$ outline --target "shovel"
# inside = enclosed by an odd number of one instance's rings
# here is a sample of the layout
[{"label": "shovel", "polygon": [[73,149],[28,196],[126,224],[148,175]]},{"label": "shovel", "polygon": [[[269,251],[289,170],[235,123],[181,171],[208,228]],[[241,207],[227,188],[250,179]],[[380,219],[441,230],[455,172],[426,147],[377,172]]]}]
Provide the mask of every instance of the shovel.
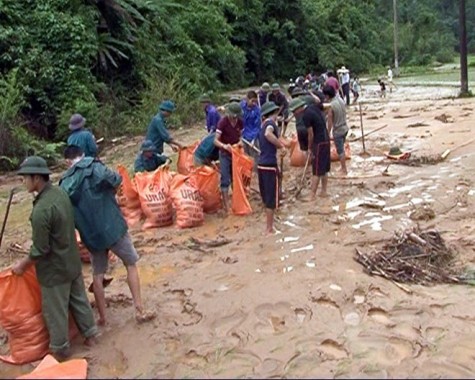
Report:
[{"label": "shovel", "polygon": [[307,170],[310,160],[312,153],[308,151],[308,155],[304,169],[303,174],[301,178],[300,185],[297,191],[294,196],[294,199],[296,199],[300,194],[303,189],[305,182],[304,183],[306,176]]},{"label": "shovel", "polygon": [[1,231],[0,236],[0,248],[2,242],[6,225],[6,224],[8,217],[10,208],[12,201],[13,195],[17,188],[12,188],[10,191],[9,197],[6,208],[5,214]]}]

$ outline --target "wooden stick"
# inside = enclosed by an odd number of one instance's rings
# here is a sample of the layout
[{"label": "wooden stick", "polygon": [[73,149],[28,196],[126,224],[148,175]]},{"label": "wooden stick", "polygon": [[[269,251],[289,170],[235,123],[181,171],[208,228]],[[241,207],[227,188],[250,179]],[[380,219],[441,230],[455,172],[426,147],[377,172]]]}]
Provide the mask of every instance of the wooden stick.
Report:
[{"label": "wooden stick", "polygon": [[362,109],[361,104],[362,103],[358,102],[359,110],[360,120],[361,134],[363,150],[364,154],[366,152],[365,143],[363,124]]},{"label": "wooden stick", "polygon": [[[387,124],[381,127],[379,127],[367,133],[365,136],[366,137],[373,133],[378,131],[387,127],[388,126]],[[357,141],[363,137],[364,136],[361,136],[357,137],[351,140],[348,141],[352,142]]]}]

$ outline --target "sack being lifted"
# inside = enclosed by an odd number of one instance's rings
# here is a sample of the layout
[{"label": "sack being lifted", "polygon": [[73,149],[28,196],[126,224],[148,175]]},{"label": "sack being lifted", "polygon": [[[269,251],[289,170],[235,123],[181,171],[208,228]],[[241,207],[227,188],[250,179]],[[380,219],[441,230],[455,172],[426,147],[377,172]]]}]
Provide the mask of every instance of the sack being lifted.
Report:
[{"label": "sack being lifted", "polygon": [[117,170],[122,178],[122,182],[118,189],[116,196],[119,206],[126,221],[129,227],[131,227],[136,224],[140,221],[143,215],[139,196],[135,185],[133,181],[129,176],[127,169],[122,165],[118,165]]},{"label": "sack being lifted", "polygon": [[194,167],[193,160],[193,155],[199,144],[201,142],[198,140],[192,144],[179,150],[178,156],[177,167],[177,172],[180,174],[187,175],[191,172]]},{"label": "sack being lifted", "polygon": [[203,203],[203,199],[200,193],[188,176],[177,174],[174,177],[171,183],[170,192],[173,204],[176,211],[176,223],[179,228],[187,228],[199,226],[204,223]]},{"label": "sack being lifted", "polygon": [[204,165],[194,170],[190,176],[190,181],[198,190],[203,199],[203,209],[205,213],[213,213],[221,209],[222,205],[220,190],[220,175],[218,169]]},{"label": "sack being lifted", "polygon": [[290,166],[297,167],[304,167],[306,163],[307,159],[305,152],[300,149],[300,145],[298,141],[298,137],[295,135],[293,135],[290,144]]},{"label": "sack being lifted", "polygon": [[140,201],[141,206],[146,218],[142,228],[147,229],[171,225],[173,221],[172,201],[170,197],[170,187],[172,176],[167,166],[163,166],[152,172],[140,172],[135,174],[135,180]]},{"label": "sack being lifted", "polygon": [[251,181],[253,168],[254,163],[252,159],[245,154],[242,147],[232,147],[232,191],[231,206],[232,210],[235,215],[246,215],[251,213],[252,209],[248,199],[250,192]]}]

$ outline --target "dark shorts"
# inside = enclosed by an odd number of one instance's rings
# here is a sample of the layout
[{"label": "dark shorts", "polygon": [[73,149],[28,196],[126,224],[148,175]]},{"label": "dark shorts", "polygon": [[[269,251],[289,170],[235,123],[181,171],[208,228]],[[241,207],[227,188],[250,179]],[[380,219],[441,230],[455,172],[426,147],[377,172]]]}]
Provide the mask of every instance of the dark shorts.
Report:
[{"label": "dark shorts", "polygon": [[308,149],[308,133],[307,129],[303,126],[301,127],[297,127],[297,135],[300,148],[303,151],[307,151]]},{"label": "dark shorts", "polygon": [[278,182],[278,170],[276,166],[268,166],[258,165],[258,172],[259,188],[262,200],[266,208],[271,209],[276,209],[278,204],[279,193]]},{"label": "dark shorts", "polygon": [[330,142],[329,141],[325,142],[314,144],[313,150],[312,169],[312,174],[318,176],[322,176],[329,172],[331,165],[330,146]]}]

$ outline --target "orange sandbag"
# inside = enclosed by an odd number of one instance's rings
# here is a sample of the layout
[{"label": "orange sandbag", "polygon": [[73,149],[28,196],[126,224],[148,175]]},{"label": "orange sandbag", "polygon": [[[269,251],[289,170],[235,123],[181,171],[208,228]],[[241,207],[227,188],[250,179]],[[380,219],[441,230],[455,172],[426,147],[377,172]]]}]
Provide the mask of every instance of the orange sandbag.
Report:
[{"label": "orange sandbag", "polygon": [[0,273],[0,324],[9,336],[10,355],[6,356],[0,356],[0,359],[6,362],[14,364],[23,364],[41,359],[48,353],[49,339],[49,335],[43,320],[41,304],[41,293],[40,286],[37,280],[34,266],[31,266],[23,275],[19,276],[12,273],[11,268],[6,269]]},{"label": "orange sandbag", "polygon": [[118,165],[117,169],[122,178],[122,183],[119,187],[116,196],[119,206],[129,227],[131,227],[136,224],[141,220],[142,216],[142,212],[140,200],[136,187],[135,183],[130,178],[127,169],[122,165]]},{"label": "orange sandbag", "polygon": [[51,355],[47,355],[31,373],[17,377],[17,379],[87,379],[87,369],[88,365],[86,359],[73,359],[60,363]]},{"label": "orange sandbag", "polygon": [[203,199],[196,186],[190,181],[188,176],[177,174],[171,182],[170,191],[171,198],[176,211],[176,222],[178,227],[183,228],[187,228],[199,226],[204,223],[203,203]]},{"label": "orange sandbag", "polygon": [[177,167],[177,171],[179,174],[188,175],[194,167],[193,155],[200,142],[199,140],[192,144],[179,150],[178,156]]},{"label": "orange sandbag", "polygon": [[212,213],[218,211],[222,206],[220,190],[220,175],[218,169],[204,165],[193,171],[190,176],[190,180],[198,190],[203,199],[203,210],[207,213]]},{"label": "orange sandbag", "polygon": [[[331,157],[331,161],[339,161],[339,158],[337,153],[336,148],[334,141],[335,140],[331,140],[331,142],[330,149],[331,149],[330,153]],[[351,154],[349,142],[346,141],[344,145],[345,157],[346,160],[351,159]]]},{"label": "orange sandbag", "polygon": [[135,180],[143,213],[144,212],[146,219],[142,227],[143,229],[147,229],[171,225],[173,222],[173,216],[172,201],[170,195],[170,186],[172,177],[167,166],[162,166],[152,172],[140,172],[135,174]]},{"label": "orange sandbag", "polygon": [[306,163],[307,159],[305,152],[303,152],[300,148],[300,144],[298,143],[298,139],[296,135],[293,135],[290,144],[290,165],[294,167],[304,167]]},{"label": "orange sandbag", "polygon": [[231,207],[234,214],[239,215],[246,215],[252,212],[252,209],[248,199],[248,196],[250,192],[251,181],[254,162],[253,159],[246,155],[242,147],[238,146],[232,148],[232,191]]}]

